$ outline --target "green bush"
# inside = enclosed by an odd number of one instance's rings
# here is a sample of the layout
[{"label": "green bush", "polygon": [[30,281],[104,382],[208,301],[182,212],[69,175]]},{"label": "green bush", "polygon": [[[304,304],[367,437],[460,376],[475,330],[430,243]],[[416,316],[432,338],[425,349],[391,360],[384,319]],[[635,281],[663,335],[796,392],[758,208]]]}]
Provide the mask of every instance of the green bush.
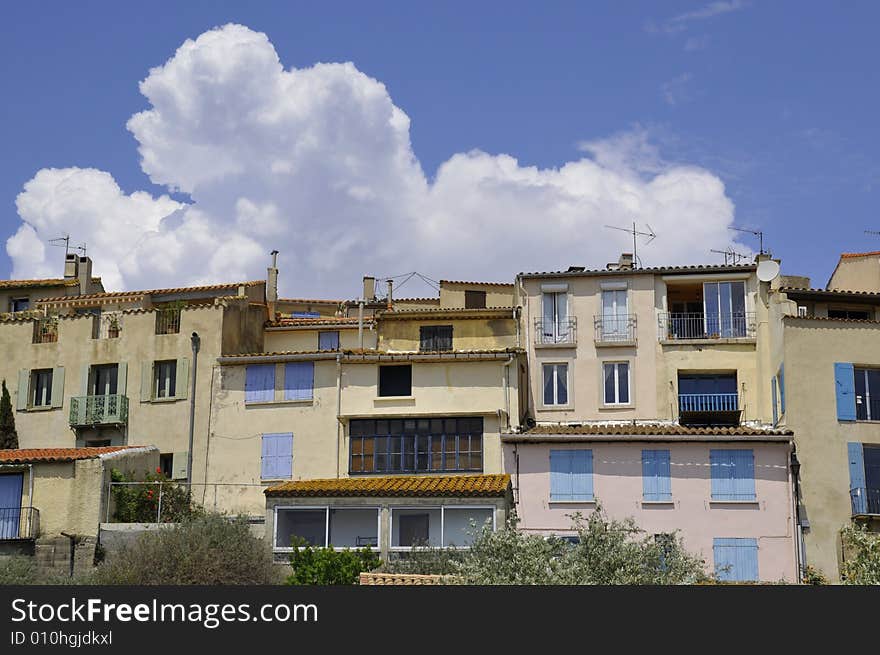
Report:
[{"label": "green bush", "polygon": [[380,563],[380,559],[368,546],[354,551],[349,549],[337,551],[332,547],[314,547],[301,538],[293,540],[292,544],[296,549],[289,557],[293,571],[286,580],[287,585],[350,585],[358,583],[360,572],[374,570]]},{"label": "green bush", "polygon": [[845,584],[856,585],[880,585],[880,534],[869,532],[864,525],[858,526],[847,526],[841,533],[842,541],[846,558],[841,567],[841,576]]},{"label": "green bush", "polygon": [[464,551],[448,548],[414,548],[408,553],[392,553],[388,561],[381,564],[376,571],[384,573],[399,574],[416,574],[455,575],[458,571],[462,560],[465,555]]},{"label": "green bush", "polygon": [[264,541],[253,535],[245,517],[234,517],[211,513],[184,519],[181,523],[141,534],[134,543],[111,556],[95,570],[93,583],[112,585],[250,585],[277,584],[281,582],[281,573],[274,563],[271,551]]},{"label": "green bush", "polygon": [[[117,522],[130,523],[156,523],[158,518],[161,523],[174,523],[191,518],[204,512],[193,500],[189,488],[177,484],[170,480],[157,468],[155,472],[147,474],[141,484],[121,484],[113,486],[113,495],[115,506],[114,518]],[[112,482],[133,482],[133,476],[124,474],[115,468],[111,473]],[[161,494],[161,515],[159,506]]]}]

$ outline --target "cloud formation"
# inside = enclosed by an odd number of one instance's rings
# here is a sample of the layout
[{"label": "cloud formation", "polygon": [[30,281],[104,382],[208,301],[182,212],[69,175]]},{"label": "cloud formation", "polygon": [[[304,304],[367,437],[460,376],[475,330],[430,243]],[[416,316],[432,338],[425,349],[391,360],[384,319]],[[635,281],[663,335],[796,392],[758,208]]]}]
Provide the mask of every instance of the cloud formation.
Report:
[{"label": "cloud formation", "polygon": [[152,69],[139,86],[150,107],[132,116],[126,125],[138,142],[142,168],[155,183],[189,195],[189,204],[144,192],[124,193],[108,173],[91,169],[41,169],[16,199],[22,225],[6,242],[16,278],[60,274],[61,258],[42,244],[65,230],[86,243],[107,288],[143,288],[264,277],[270,249],[280,249],[282,295],[356,295],[361,274],[384,276],[416,270],[435,278],[507,280],[520,270],[556,270],[573,264],[601,266],[632,246],[630,237],[602,226],[649,222],[659,237],[640,253],[646,265],[705,262],[710,248],[729,242],[734,209],[719,178],[706,169],[664,161],[641,128],[580,144],[585,156],[552,169],[523,166],[513,156],[475,151],[453,154],[429,181],[411,147],[408,116],[394,104],[385,86],[348,63],[321,63],[304,69],[284,68],[267,36],[239,25],[226,25],[186,41],[164,65]]}]

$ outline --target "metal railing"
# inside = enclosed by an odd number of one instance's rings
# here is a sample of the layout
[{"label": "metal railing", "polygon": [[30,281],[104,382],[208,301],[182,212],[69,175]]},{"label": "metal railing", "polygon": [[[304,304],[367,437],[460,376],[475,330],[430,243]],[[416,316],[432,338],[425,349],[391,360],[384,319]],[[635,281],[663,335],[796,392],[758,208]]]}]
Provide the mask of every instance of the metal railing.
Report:
[{"label": "metal railing", "polygon": [[551,321],[540,318],[535,320],[535,343],[539,345],[544,344],[575,344],[577,340],[577,325],[576,318],[570,318],[559,321]]},{"label": "metal railing", "polygon": [[180,327],[181,309],[164,309],[156,311],[156,319],[155,334],[159,335],[172,334],[180,333]]},{"label": "metal railing", "polygon": [[101,395],[78,397],[71,398],[71,406],[69,418],[69,424],[73,427],[102,425],[127,424],[129,403],[127,396],[115,394],[113,395]]},{"label": "metal railing", "polygon": [[595,341],[601,343],[630,342],[636,340],[636,316],[632,314],[624,314],[622,315],[600,315],[594,317]]},{"label": "metal railing", "polygon": [[23,507],[0,507],[0,541],[28,539],[35,539],[39,533],[39,510],[33,507],[27,506]]},{"label": "metal railing", "polygon": [[730,412],[739,410],[738,394],[734,393],[714,393],[712,394],[679,394],[679,412]]},{"label": "metal railing", "polygon": [[[104,509],[105,523],[171,523],[176,522],[202,509],[227,510],[264,502],[263,491],[267,485],[258,483],[191,483],[169,480],[150,481],[112,481],[108,483],[107,503]],[[119,506],[124,504],[124,509]]]},{"label": "metal railing", "polygon": [[755,336],[755,312],[741,312],[728,315],[719,316],[700,313],[661,313],[659,317],[660,340],[716,339],[723,338],[750,338]]},{"label": "metal railing", "polygon": [[853,516],[874,515],[880,515],[880,488],[855,487],[850,490],[852,509]]},{"label": "metal railing", "polygon": [[33,329],[33,343],[54,343],[58,341],[58,325],[57,320],[49,318],[47,319],[39,319],[34,322]]}]

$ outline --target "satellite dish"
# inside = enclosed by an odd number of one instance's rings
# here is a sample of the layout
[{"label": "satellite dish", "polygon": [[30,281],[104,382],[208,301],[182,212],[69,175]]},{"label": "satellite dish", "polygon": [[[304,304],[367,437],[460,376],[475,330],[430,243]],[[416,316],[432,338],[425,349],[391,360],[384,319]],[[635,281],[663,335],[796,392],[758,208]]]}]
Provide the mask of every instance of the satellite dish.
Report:
[{"label": "satellite dish", "polygon": [[770,260],[764,260],[759,263],[757,270],[757,276],[760,281],[765,282],[770,282],[778,276],[780,271],[780,266],[776,261]]}]

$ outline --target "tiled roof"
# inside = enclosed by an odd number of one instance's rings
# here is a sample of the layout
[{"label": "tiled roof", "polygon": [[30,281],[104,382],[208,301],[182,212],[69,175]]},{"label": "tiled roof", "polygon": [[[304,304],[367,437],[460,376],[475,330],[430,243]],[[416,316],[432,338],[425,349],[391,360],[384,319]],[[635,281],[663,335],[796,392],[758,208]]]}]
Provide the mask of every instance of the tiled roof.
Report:
[{"label": "tiled roof", "polygon": [[804,296],[809,295],[836,296],[852,296],[863,297],[868,300],[873,299],[880,298],[880,292],[857,290],[831,289],[821,289],[807,288],[809,289],[790,287],[780,287],[779,291],[783,292],[789,295],[800,295]]},{"label": "tiled roof", "polygon": [[808,316],[798,316],[788,315],[783,317],[783,319],[798,320],[817,321],[841,323],[855,323],[873,325],[880,324],[880,321],[871,319],[838,318],[830,317]]},{"label": "tiled roof", "polygon": [[424,303],[439,303],[440,299],[437,297],[424,297],[402,298],[398,298],[393,298],[393,302],[401,302]]},{"label": "tiled roof", "polygon": [[[334,325],[350,325],[357,326],[359,318],[339,317],[318,317],[316,318],[284,318],[267,324],[268,327],[283,327],[288,326],[293,327]],[[366,326],[372,324],[373,320],[370,318],[364,318],[362,323]]]},{"label": "tiled roof", "polygon": [[556,435],[636,435],[713,436],[793,436],[793,431],[764,428],[758,428],[747,426],[725,427],[707,427],[685,426],[669,423],[658,424],[606,423],[566,425],[539,425],[517,436]]},{"label": "tiled roof", "polygon": [[379,310],[378,315],[383,319],[404,318],[411,318],[421,315],[444,315],[446,314],[464,317],[469,317],[479,318],[488,315],[496,315],[500,313],[505,313],[510,314],[514,311],[514,307],[461,308],[428,307],[416,308],[385,310]]},{"label": "tiled roof", "polygon": [[110,446],[106,447],[54,448],[8,449],[0,450],[0,463],[63,462],[97,458],[103,455],[132,449],[138,449],[142,447],[132,446]]},{"label": "tiled roof", "polygon": [[636,268],[623,270],[615,269],[570,270],[562,271],[536,272],[520,272],[519,276],[528,278],[586,276],[592,276],[611,275],[615,276],[641,274],[666,274],[749,272],[757,269],[757,264],[742,264],[740,265],[699,265],[681,266]]},{"label": "tiled roof", "polygon": [[[79,280],[75,278],[68,279],[62,278],[46,279],[0,280],[0,288],[19,288],[39,286],[79,286]],[[101,278],[92,278],[92,283],[97,284],[101,284]]]},{"label": "tiled roof", "polygon": [[338,305],[344,302],[343,300],[321,299],[288,298],[278,298],[277,303],[309,304],[317,304]]},{"label": "tiled roof", "polygon": [[330,496],[421,497],[504,497],[510,484],[510,475],[506,474],[488,475],[403,476],[345,478],[306,480],[285,482],[268,488],[264,492],[267,496],[300,497]]},{"label": "tiled roof", "polygon": [[347,362],[366,360],[367,357],[401,361],[407,361],[415,359],[442,359],[446,360],[465,359],[473,357],[521,354],[524,350],[513,348],[494,349],[417,352],[413,351],[403,352],[391,352],[372,349],[359,349],[308,351],[280,351],[253,353],[226,354],[218,358],[219,363],[232,363],[241,360],[264,358],[307,357],[334,359],[340,353]]},{"label": "tiled roof", "polygon": [[440,284],[454,284],[467,285],[490,286],[509,287],[513,287],[514,283],[496,282],[474,281],[446,280],[440,280]]},{"label": "tiled roof", "polygon": [[848,258],[856,258],[872,256],[880,256],[880,251],[870,251],[872,252],[856,253],[842,253],[840,256],[841,259]]},{"label": "tiled roof", "polygon": [[250,281],[174,288],[112,292],[106,292],[74,296],[64,296],[40,299],[35,302],[43,303],[111,298],[138,297],[149,295],[164,295],[178,293],[221,290],[243,286],[249,287],[265,284],[264,280]]}]

